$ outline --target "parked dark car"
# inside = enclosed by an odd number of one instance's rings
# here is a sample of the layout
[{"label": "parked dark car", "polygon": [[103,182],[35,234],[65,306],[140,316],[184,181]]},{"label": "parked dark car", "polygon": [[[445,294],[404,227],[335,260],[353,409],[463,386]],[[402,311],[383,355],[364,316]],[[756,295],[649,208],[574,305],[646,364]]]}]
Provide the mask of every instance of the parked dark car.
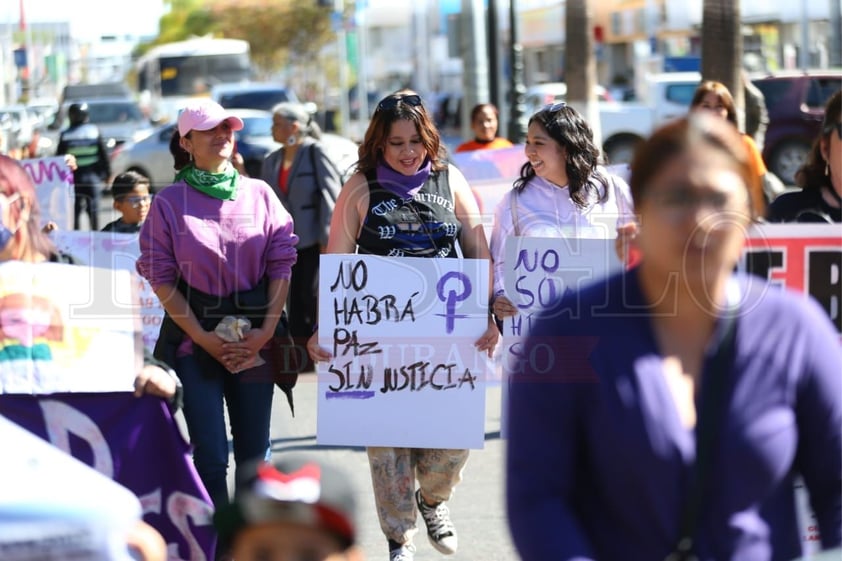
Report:
[{"label": "parked dark car", "polygon": [[254,109],[266,111],[271,111],[276,104],[283,102],[298,102],[298,98],[292,90],[282,85],[267,83],[237,83],[233,84],[221,84],[213,87],[211,91],[211,98],[218,102],[223,108],[233,108]]},{"label": "parked dark car", "polygon": [[[128,143],[114,152],[111,157],[112,169],[115,174],[131,170],[135,171],[150,178],[152,190],[156,191],[172,183],[175,173],[173,169],[173,158],[169,151],[169,143],[175,128],[175,122],[160,127],[148,137],[135,143]],[[243,119],[244,128],[235,133],[237,149],[242,156],[247,173],[252,176],[258,176],[264,157],[279,146],[271,137],[272,115],[267,111],[244,109],[236,109],[229,112]]]},{"label": "parked dark car", "polygon": [[787,185],[794,184],[794,174],[803,163],[809,150],[820,131],[820,126],[824,116],[824,106],[828,98],[842,87],[842,71],[834,70],[816,70],[814,71],[781,73],[752,79],[753,83],[763,92],[769,116],[769,122],[765,137],[763,156],[768,168]]}]

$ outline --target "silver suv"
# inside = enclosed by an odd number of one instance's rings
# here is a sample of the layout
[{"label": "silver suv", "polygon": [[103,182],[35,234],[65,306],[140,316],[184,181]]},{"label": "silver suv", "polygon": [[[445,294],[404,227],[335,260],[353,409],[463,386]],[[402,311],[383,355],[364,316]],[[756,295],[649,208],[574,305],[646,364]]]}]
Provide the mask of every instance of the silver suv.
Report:
[{"label": "silver suv", "polygon": [[[126,142],[136,142],[150,135],[154,130],[154,126],[143,114],[137,102],[129,99],[119,98],[97,98],[83,101],[88,105],[89,122],[98,126],[109,151],[113,151],[118,146]],[[75,102],[63,104],[53,123],[49,125],[48,131],[57,138],[63,130],[69,126],[67,111],[70,105]]]}]

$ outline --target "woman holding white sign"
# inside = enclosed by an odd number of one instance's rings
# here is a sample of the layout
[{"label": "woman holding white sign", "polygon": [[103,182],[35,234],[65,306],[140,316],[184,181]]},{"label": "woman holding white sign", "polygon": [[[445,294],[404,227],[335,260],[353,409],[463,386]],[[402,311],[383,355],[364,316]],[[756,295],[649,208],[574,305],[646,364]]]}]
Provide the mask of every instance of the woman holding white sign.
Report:
[{"label": "woman holding white sign", "polygon": [[[488,259],[489,253],[477,203],[463,175],[447,162],[440,136],[417,94],[404,90],[385,97],[378,104],[359,150],[358,170],[342,188],[332,217],[327,253],[354,253],[410,257],[457,258],[457,246],[465,258]],[[461,477],[469,452],[462,450],[376,447],[367,449],[380,525],[388,541],[391,561],[412,561],[415,550],[413,538],[417,531],[417,514],[420,509],[432,545],[441,553],[453,554],[457,547],[457,536],[446,505]],[[487,329],[475,344],[478,351],[492,354],[500,336],[490,314]],[[308,350],[313,361],[329,361],[331,353],[320,347],[317,332],[308,343]]]},{"label": "woman holding white sign", "polygon": [[768,210],[768,218],[770,222],[785,222],[838,223],[842,222],[842,90],[839,90],[828,99],[825,106],[825,113],[819,136],[815,140],[804,164],[796,173],[795,181],[801,189],[782,194],[773,201]]},{"label": "woman holding white sign", "polygon": [[503,197],[497,206],[490,244],[494,265],[494,289],[493,312],[500,320],[518,314],[518,308],[506,293],[504,281],[506,239],[511,236],[562,238],[566,237],[608,239],[617,237],[617,227],[633,221],[633,209],[626,181],[598,165],[599,149],[594,143],[592,129],[580,114],[564,102],[545,106],[530,118],[524,151],[528,161],[522,166],[520,176],[515,182],[512,190]]},{"label": "woman holding white sign", "polygon": [[639,147],[632,163],[630,186],[641,222],[636,242],[642,256],[639,265],[564,296],[543,311],[527,339],[523,354],[534,357],[511,381],[506,475],[508,520],[516,548],[524,561],[567,560],[634,561],[708,559],[763,561],[792,559],[801,556],[802,544],[796,515],[794,480],[799,474],[806,483],[824,549],[842,545],[842,386],[840,337],[819,304],[753,276],[735,273],[753,217],[751,187],[755,179],[741,135],[728,121],[700,112],[661,127]]}]

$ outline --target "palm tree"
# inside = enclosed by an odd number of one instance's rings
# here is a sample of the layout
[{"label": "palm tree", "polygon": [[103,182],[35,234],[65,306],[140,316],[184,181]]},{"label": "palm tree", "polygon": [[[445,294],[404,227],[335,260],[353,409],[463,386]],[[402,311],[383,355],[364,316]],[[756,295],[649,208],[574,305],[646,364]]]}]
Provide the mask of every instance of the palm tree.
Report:
[{"label": "palm tree", "polygon": [[567,101],[583,115],[593,130],[595,145],[602,146],[598,106],[595,93],[596,79],[596,64],[594,52],[592,0],[568,0],[566,4],[565,25],[565,53],[564,72],[567,89]]},{"label": "palm tree", "polygon": [[738,114],[742,115],[744,106],[744,96],[741,76],[743,52],[743,40],[741,30],[741,15],[740,0],[704,0],[702,23],[702,56],[701,60],[702,76],[703,80],[715,80],[724,84],[733,95]]}]

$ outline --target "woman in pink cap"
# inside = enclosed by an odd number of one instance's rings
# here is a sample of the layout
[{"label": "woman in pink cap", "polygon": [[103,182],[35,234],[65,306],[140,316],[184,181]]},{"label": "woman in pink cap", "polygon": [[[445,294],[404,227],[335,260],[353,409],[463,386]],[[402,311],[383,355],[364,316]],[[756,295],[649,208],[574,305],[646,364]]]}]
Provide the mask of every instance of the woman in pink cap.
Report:
[{"label": "woman in pink cap", "polygon": [[[200,100],[182,109],[171,146],[177,172],[174,183],[156,194],[140,235],[140,253],[136,270],[149,281],[166,312],[154,355],[174,367],[184,386],[184,414],[193,450],[194,464],[217,509],[229,502],[227,474],[229,452],[223,404],[227,405],[236,465],[251,459],[269,457],[269,431],[275,369],[271,368],[276,329],[286,327],[281,318],[296,253],[292,218],[265,182],[240,175],[229,161],[234,147],[234,131],[242,129],[244,123],[211,100]],[[214,330],[224,316],[246,317],[252,325],[238,342],[227,342]],[[226,544],[220,544],[218,551],[223,552]]]}]

